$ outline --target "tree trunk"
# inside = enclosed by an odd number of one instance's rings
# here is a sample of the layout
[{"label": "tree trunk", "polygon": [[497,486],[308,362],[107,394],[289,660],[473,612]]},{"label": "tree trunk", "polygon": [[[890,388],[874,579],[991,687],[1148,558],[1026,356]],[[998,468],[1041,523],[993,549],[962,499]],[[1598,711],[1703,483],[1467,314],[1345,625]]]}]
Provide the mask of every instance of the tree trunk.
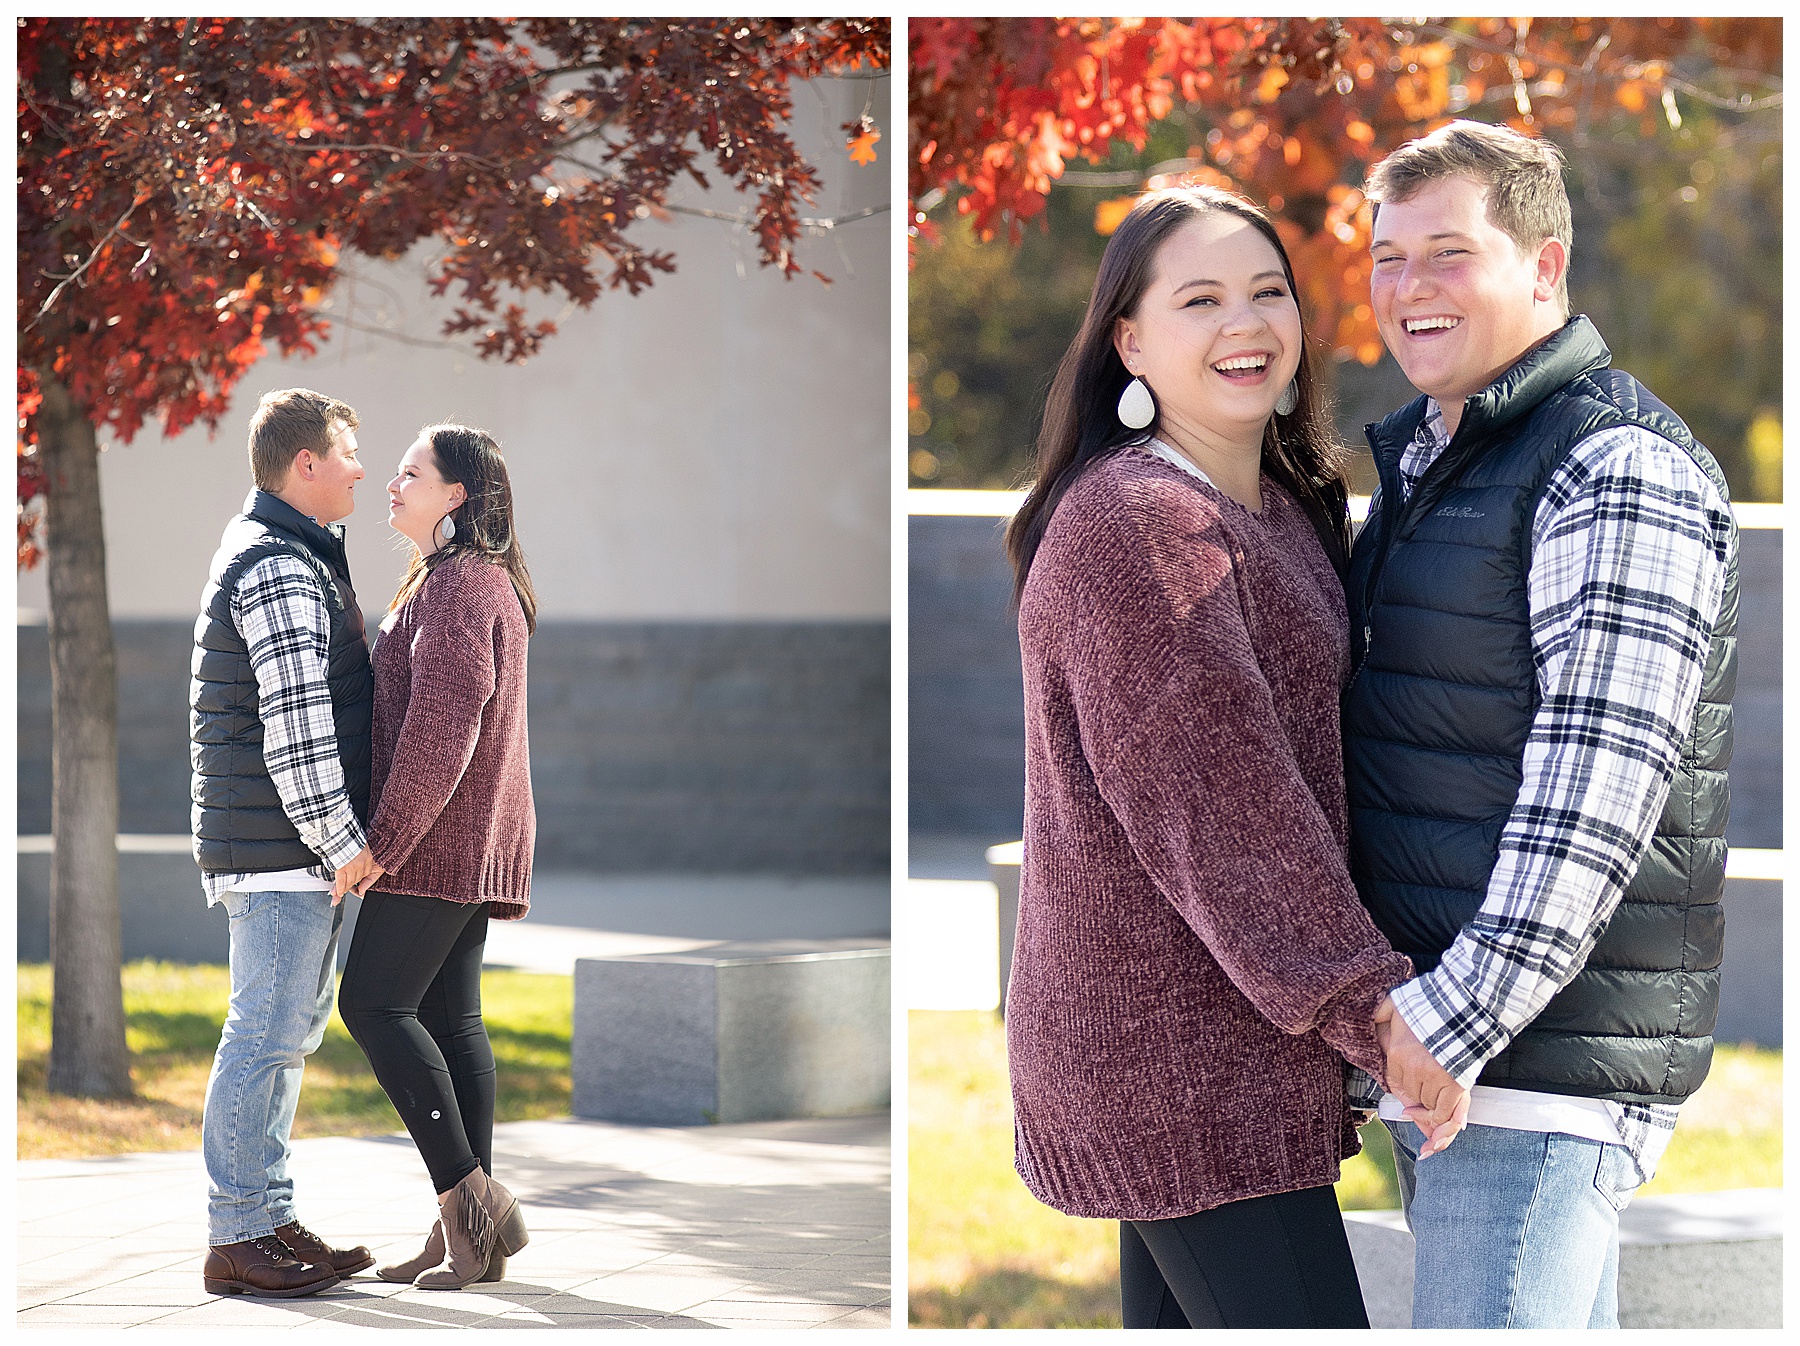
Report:
[{"label": "tree trunk", "polygon": [[121,945],[117,850],[118,803],[116,669],[107,591],[96,434],[91,422],[59,380],[41,370],[40,453],[46,480],[45,526],[51,668],[53,765],[50,939],[54,978],[48,1088],[58,1094],[120,1098],[131,1093],[121,982]]}]

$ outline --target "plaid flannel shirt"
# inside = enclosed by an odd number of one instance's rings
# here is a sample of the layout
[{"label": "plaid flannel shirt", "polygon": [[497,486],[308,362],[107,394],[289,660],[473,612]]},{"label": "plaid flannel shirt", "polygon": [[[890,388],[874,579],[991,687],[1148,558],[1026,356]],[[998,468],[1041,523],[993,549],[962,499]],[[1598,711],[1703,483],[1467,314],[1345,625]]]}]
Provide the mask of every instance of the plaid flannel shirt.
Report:
[{"label": "plaid flannel shirt", "polygon": [[[284,809],[304,844],[323,860],[307,870],[308,875],[325,880],[362,850],[366,838],[346,795],[327,674],[331,620],[316,574],[300,559],[278,553],[255,564],[239,580],[230,598],[232,619],[247,648],[258,685],[264,761]],[[209,904],[250,877],[246,874],[202,873]]]},{"label": "plaid flannel shirt", "polygon": [[[1641,859],[1662,810],[1697,701],[1732,550],[1731,506],[1681,448],[1638,427],[1619,427],[1584,438],[1551,477],[1534,514],[1528,599],[1540,703],[1526,744],[1520,793],[1500,839],[1498,857],[1482,905],[1433,970],[1393,990],[1397,1010],[1433,1056],[1466,1086],[1580,969]],[[1644,1181],[1651,1177],[1676,1123],[1676,1106],[1606,1103]],[[1408,496],[1449,440],[1435,401],[1400,466]],[[1381,1092],[1367,1076],[1353,1070],[1352,1099],[1371,1107]]]}]

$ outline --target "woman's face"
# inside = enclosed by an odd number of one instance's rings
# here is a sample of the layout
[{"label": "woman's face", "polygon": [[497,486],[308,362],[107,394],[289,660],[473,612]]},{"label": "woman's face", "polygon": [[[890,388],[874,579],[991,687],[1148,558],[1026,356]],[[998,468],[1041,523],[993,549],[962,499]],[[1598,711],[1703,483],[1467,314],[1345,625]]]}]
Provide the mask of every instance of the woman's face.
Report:
[{"label": "woman's face", "polygon": [[404,454],[395,477],[387,485],[390,524],[427,554],[435,550],[440,540],[439,526],[443,518],[468,498],[462,483],[447,481],[441,474],[429,438],[421,436]]},{"label": "woman's face", "polygon": [[1299,310],[1273,245],[1249,222],[1223,211],[1195,215],[1164,239],[1153,261],[1152,278],[1132,316],[1119,321],[1114,336],[1116,349],[1129,370],[1143,379],[1155,394],[1164,427],[1257,442],[1278,398],[1295,376],[1301,356],[1302,339]]}]

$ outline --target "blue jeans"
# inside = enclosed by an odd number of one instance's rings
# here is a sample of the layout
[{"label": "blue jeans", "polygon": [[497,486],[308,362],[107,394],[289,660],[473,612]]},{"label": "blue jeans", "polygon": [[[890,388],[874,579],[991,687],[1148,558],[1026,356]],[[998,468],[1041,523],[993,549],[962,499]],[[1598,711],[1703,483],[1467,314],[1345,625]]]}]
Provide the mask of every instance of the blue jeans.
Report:
[{"label": "blue jeans", "polygon": [[1618,1218],[1639,1183],[1626,1147],[1565,1134],[1469,1125],[1446,1150],[1418,1162],[1423,1135],[1412,1122],[1389,1122],[1406,1220],[1416,1239],[1413,1327],[1516,1328],[1617,1328]]},{"label": "blue jeans", "polygon": [[306,1058],[320,1045],[331,1013],[335,989],[335,958],[344,907],[332,905],[329,891],[232,892],[220,898],[229,915],[231,992],[228,1014],[209,1080],[203,1122],[203,1156],[209,1177],[209,1244],[218,1245],[259,1237],[294,1220],[293,1184],[287,1173],[289,1142]]}]

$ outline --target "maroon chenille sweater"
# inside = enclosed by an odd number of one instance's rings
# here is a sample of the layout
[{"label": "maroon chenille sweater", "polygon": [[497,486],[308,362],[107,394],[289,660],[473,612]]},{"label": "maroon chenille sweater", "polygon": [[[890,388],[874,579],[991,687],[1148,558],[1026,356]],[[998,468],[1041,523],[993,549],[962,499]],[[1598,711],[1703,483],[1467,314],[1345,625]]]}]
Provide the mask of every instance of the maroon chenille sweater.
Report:
[{"label": "maroon chenille sweater", "polygon": [[1146,451],[1122,450],[1088,468],[1058,505],[1031,568],[1019,615],[1026,707],[1026,815],[1020,906],[1006,1020],[1016,1127],[1016,1167],[1034,1196],[1071,1216],[1125,1219],[1177,1218],[1235,1200],[1332,1183],[1358,1144],[1345,1098],[1342,1057],[1378,1075],[1382,1064],[1370,1017],[1383,992],[1411,976],[1410,962],[1387,945],[1359,902],[1349,877],[1338,694],[1348,670],[1343,591],[1301,507],[1265,476],[1260,516]]},{"label": "maroon chenille sweater", "polygon": [[467,555],[447,559],[430,574],[423,587],[390,616],[373,650],[372,811],[368,845],[385,871],[374,889],[468,903],[488,901],[490,919],[519,920],[528,909],[535,826],[527,741],[526,698],[527,627],[520,604],[504,568]]}]

